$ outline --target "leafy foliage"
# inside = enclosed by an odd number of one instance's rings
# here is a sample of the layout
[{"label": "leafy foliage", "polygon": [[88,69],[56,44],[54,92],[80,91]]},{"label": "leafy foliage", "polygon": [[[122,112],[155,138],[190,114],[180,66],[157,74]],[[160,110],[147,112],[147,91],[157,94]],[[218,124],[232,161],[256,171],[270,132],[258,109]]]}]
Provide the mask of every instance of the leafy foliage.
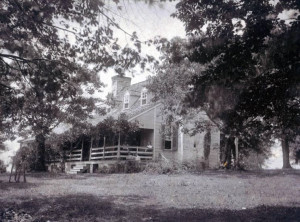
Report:
[{"label": "leafy foliage", "polygon": [[[274,136],[282,138],[284,144],[283,149],[287,153],[284,157],[284,167],[289,167],[288,159],[288,144],[299,132],[300,105],[299,82],[299,2],[294,0],[273,2],[269,1],[218,1],[212,0],[192,1],[182,0],[176,5],[177,11],[172,15],[184,22],[189,40],[179,47],[172,47],[172,43],[163,43],[169,49],[161,48],[165,51],[169,51],[173,56],[165,56],[166,65],[162,67],[158,76],[170,75],[169,79],[174,78],[174,71],[181,69],[184,60],[187,70],[197,65],[203,67],[191,71],[192,75],[187,75],[185,80],[175,85],[181,88],[189,86],[183,95],[177,98],[186,107],[200,107],[205,110],[210,117],[218,123],[221,130],[230,137],[237,136],[241,139],[242,147],[259,148]],[[293,13],[289,20],[281,20],[281,14],[288,12]],[[169,70],[165,68],[170,64],[174,67]]]},{"label": "leafy foliage", "polygon": [[69,124],[86,124],[86,120],[94,112],[99,111],[94,103],[99,102],[92,95],[102,86],[97,73],[111,68],[121,75],[127,70],[135,66],[141,59],[139,55],[140,49],[140,44],[135,33],[130,36],[135,48],[129,47],[122,48],[112,33],[115,28],[121,29],[107,11],[102,1],[90,0],[79,1],[73,0],[56,0],[51,2],[43,0],[19,0],[13,1],[5,0],[0,2],[0,92],[1,106],[0,113],[1,123],[0,128],[7,136],[12,138],[15,134],[16,126],[22,135],[34,135],[39,144],[39,148],[42,168],[44,164],[45,137],[58,125],[62,123]]},{"label": "leafy foliage", "polygon": [[97,124],[95,128],[92,132],[92,136],[97,137],[105,137],[109,140],[107,142],[113,144],[111,145],[116,145],[119,136],[120,136],[121,144],[128,143],[129,143],[129,140],[133,140],[135,135],[139,130],[138,122],[129,122],[126,115],[121,113],[117,119],[110,117],[105,118],[105,119]]},{"label": "leafy foliage", "polygon": [[6,167],[3,161],[4,160],[0,160],[0,173],[5,173],[6,171]]}]

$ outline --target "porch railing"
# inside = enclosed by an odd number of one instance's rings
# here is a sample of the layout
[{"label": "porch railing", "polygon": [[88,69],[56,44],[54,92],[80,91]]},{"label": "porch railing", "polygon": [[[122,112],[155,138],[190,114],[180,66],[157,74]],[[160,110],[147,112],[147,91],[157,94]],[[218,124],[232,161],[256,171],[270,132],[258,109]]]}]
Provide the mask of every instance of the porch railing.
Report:
[{"label": "porch railing", "polygon": [[98,160],[107,160],[120,159],[122,160],[131,159],[134,157],[138,157],[142,160],[148,160],[153,158],[153,148],[142,147],[136,146],[120,146],[120,149],[118,149],[118,146],[106,146],[108,147],[91,148],[90,153],[90,159],[91,161]]},{"label": "porch railing", "polygon": [[[136,146],[120,146],[120,148],[119,149],[117,145],[115,146],[110,146],[94,148],[90,148],[89,161],[108,160],[116,160],[118,159],[123,160],[127,160],[134,159],[138,157],[142,160],[152,160],[153,158],[153,148],[144,147]],[[83,155],[82,149],[73,149],[66,157],[66,161],[69,162],[78,161],[82,161]],[[60,157],[54,157],[46,161],[49,163],[58,162],[60,161]]]},{"label": "porch railing", "polygon": [[71,154],[67,155],[67,161],[81,161],[82,159],[82,149],[74,149],[69,153]]}]

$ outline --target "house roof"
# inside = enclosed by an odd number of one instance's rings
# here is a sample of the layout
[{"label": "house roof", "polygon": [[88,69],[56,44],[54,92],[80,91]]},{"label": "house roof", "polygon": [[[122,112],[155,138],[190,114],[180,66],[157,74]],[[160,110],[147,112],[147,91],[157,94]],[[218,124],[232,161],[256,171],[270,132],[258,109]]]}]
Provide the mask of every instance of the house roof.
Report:
[{"label": "house roof", "polygon": [[89,121],[92,125],[96,125],[100,122],[109,117],[111,117],[115,119],[117,119],[121,113],[125,113],[128,118],[128,119],[132,119],[142,113],[155,107],[155,106],[160,103],[151,103],[141,106],[139,106],[133,109],[124,109],[126,110],[120,109],[115,109],[108,113],[107,115],[103,116],[98,115],[89,120]]}]

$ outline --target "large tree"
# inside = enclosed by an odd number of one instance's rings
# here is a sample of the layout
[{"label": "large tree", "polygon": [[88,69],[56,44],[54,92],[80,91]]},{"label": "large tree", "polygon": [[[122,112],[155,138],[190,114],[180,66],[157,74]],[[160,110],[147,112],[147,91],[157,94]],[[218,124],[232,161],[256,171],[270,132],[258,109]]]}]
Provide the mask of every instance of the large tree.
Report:
[{"label": "large tree", "polygon": [[63,122],[70,124],[77,122],[84,122],[96,108],[95,101],[90,94],[99,89],[101,85],[97,72],[113,68],[118,74],[123,74],[125,70],[134,66],[140,61],[140,43],[134,33],[130,36],[135,48],[129,47],[122,48],[112,33],[115,28],[121,29],[111,16],[102,1],[92,0],[79,1],[75,0],[56,0],[51,2],[43,0],[3,0],[0,4],[0,77],[1,121],[0,130],[8,135],[14,135],[13,130],[17,127],[22,132],[26,131],[35,137],[39,145],[40,169],[44,169],[45,138],[55,126]]},{"label": "large tree", "polygon": [[[222,149],[221,161],[227,163],[230,167],[232,155],[236,158],[234,141],[235,137],[239,137],[239,152],[246,155],[252,151],[259,153],[268,154],[268,149],[267,145],[270,145],[271,133],[267,128],[262,121],[249,118],[246,122],[236,109],[237,101],[241,93],[232,91],[217,84],[206,87],[204,91],[198,93],[198,98],[194,98],[194,90],[193,79],[206,70],[206,66],[195,62],[188,61],[188,49],[190,42],[176,38],[164,46],[163,64],[158,67],[156,76],[152,77],[148,85],[148,89],[154,94],[154,100],[159,101],[163,104],[164,113],[170,121],[176,122],[182,126],[185,133],[193,134],[207,130],[212,127],[212,123],[218,126],[222,134],[227,136],[224,138],[225,146],[223,151]],[[207,121],[206,118],[201,118],[204,110],[211,121]],[[195,126],[185,128],[186,123],[190,123],[193,122]]]},{"label": "large tree", "polygon": [[[281,138],[282,142],[284,168],[289,168],[289,143],[299,132],[299,36],[299,1],[294,0],[284,1],[243,1],[231,0],[227,1],[215,0],[182,0],[177,4],[174,16],[180,19],[185,25],[188,37],[188,41],[167,42],[163,40],[159,42],[159,48],[166,52],[163,57],[165,63],[159,69],[159,73],[155,83],[158,87],[165,84],[170,89],[172,84],[167,84],[165,80],[170,78],[176,86],[173,95],[177,95],[178,100],[174,102],[166,100],[172,105],[167,109],[176,111],[180,100],[184,104],[179,107],[190,108],[202,107],[216,123],[220,123],[220,128],[228,137],[228,147],[234,147],[232,137],[239,137],[244,145],[256,149],[270,140],[271,136]],[[150,86],[158,96],[167,94],[152,86]],[[186,78],[177,76],[178,70],[182,70]],[[283,17],[290,14],[288,18]],[[228,155],[228,160],[232,157]]]},{"label": "large tree", "polygon": [[[235,103],[230,109],[231,124],[240,119],[243,126],[254,121],[262,124],[266,127],[264,131],[270,130],[274,134],[282,139],[283,161],[283,168],[289,168],[289,139],[293,138],[298,133],[297,129],[299,125],[299,55],[299,1],[293,0],[272,2],[268,0],[264,1],[218,1],[214,0],[190,1],[184,0],[177,4],[177,10],[174,16],[185,22],[187,34],[191,37],[190,51],[187,56],[191,61],[205,65],[206,69],[194,77],[192,82],[193,88],[192,92],[193,104],[202,104],[210,99],[208,95],[214,85],[224,88],[235,95]],[[282,19],[282,15],[292,13],[288,19]]]}]

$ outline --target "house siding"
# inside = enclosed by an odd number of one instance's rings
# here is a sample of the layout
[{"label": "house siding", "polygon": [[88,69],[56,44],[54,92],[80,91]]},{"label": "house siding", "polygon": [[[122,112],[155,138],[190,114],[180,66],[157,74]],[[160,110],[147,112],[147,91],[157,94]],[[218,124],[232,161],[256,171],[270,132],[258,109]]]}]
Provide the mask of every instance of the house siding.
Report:
[{"label": "house siding", "polygon": [[154,116],[154,107],[153,109],[145,112],[141,115],[136,117],[132,120],[137,120],[139,123],[139,127],[143,129],[154,129],[154,121],[150,121],[153,120]]}]

